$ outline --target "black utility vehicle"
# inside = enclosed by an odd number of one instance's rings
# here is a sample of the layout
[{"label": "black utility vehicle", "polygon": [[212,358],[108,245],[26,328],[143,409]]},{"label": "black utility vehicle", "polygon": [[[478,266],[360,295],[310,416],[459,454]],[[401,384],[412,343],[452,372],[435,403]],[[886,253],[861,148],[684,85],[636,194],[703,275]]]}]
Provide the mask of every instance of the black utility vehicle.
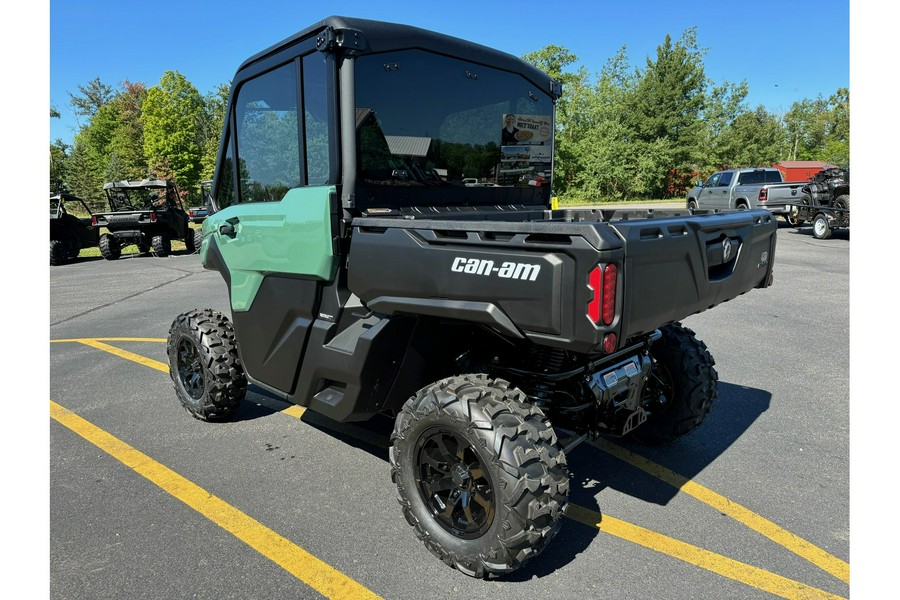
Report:
[{"label": "black utility vehicle", "polygon": [[123,247],[132,244],[137,245],[141,253],[153,252],[156,256],[163,257],[170,255],[172,240],[183,240],[189,253],[194,251],[194,233],[189,224],[189,217],[185,211],[174,182],[155,179],[146,179],[138,181],[123,181],[111,182],[104,185],[110,212],[95,214],[92,220],[96,226],[106,228],[108,232],[100,236],[99,245],[102,256],[109,261],[120,258]]},{"label": "black utility vehicle", "polygon": [[797,227],[806,222],[811,222],[814,236],[819,239],[826,239],[830,238],[834,229],[849,227],[850,188],[850,175],[849,168],[828,168],[814,175],[803,189],[806,196],[797,208]]},{"label": "black utility vehicle", "polygon": [[[86,203],[80,198],[67,193],[61,193],[50,197],[50,265],[54,266],[63,264],[77,257],[82,249],[86,248],[97,247],[99,240],[99,228],[92,223],[92,213]],[[80,217],[71,213],[76,212],[86,216]],[[68,202],[69,208],[65,208]]]},{"label": "black utility vehicle", "polygon": [[[607,434],[650,443],[669,442],[702,423],[717,396],[717,376],[709,350],[679,320],[772,282],[777,218],[765,210],[727,211],[720,214],[576,209],[552,210],[550,186],[519,184],[518,172],[552,173],[554,108],[561,86],[538,69],[506,53],[413,27],[333,16],[246,60],[235,75],[214,180],[213,211],[203,223],[202,265],[221,273],[229,289],[232,319],[212,309],[190,310],[173,320],[166,347],[176,396],[191,415],[203,420],[224,420],[240,406],[249,383],[338,421],[357,421],[385,413],[395,420],[389,456],[403,514],[427,548],[445,563],[477,578],[509,572],[544,549],[560,528],[568,499],[567,455],[583,440]],[[465,186],[468,177],[491,185]],[[501,134],[513,122],[516,136]]]}]

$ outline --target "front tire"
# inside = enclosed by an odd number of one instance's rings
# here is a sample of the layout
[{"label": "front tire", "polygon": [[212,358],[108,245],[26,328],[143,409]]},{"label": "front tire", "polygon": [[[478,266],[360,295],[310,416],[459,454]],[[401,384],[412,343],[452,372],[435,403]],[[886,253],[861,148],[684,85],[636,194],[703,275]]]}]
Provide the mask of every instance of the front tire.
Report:
[{"label": "front tire", "polygon": [[835,207],[839,209],[843,209],[849,211],[850,204],[849,203],[849,194],[845,194],[837,197],[835,201]]},{"label": "front tire", "polygon": [[689,200],[687,204],[687,209],[691,211],[696,211],[698,208],[697,202],[693,200]]},{"label": "front tire", "polygon": [[109,260],[116,260],[120,258],[121,254],[121,245],[118,239],[109,234],[103,234],[99,240],[99,250],[104,259]]},{"label": "front tire", "polygon": [[643,392],[643,406],[650,414],[647,421],[628,434],[630,438],[642,444],[657,445],[671,442],[698,427],[710,412],[717,395],[718,374],[713,367],[715,363],[705,344],[696,338],[694,332],[678,323],[673,323],[660,329],[662,337],[651,345],[650,352],[653,362],[649,378]]},{"label": "front tire", "polygon": [[448,378],[426,387],[406,402],[396,421],[389,451],[392,479],[396,484],[404,516],[428,549],[444,563],[472,577],[484,578],[513,571],[543,550],[559,530],[568,499],[569,478],[565,458],[552,427],[540,409],[525,402],[526,396],[502,379],[493,380],[481,373]]},{"label": "front tire", "polygon": [[247,380],[237,350],[234,331],[230,321],[222,314],[211,309],[191,311],[178,316],[170,328],[167,343],[169,370],[178,399],[186,410],[195,418],[205,421],[214,421],[226,419],[239,407],[246,394]]},{"label": "front tire", "polygon": [[50,266],[56,266],[64,264],[68,261],[68,253],[64,243],[59,240],[50,240]]},{"label": "front tire", "polygon": [[199,252],[201,248],[203,238],[203,234],[202,229],[193,229],[193,240],[194,252]]}]

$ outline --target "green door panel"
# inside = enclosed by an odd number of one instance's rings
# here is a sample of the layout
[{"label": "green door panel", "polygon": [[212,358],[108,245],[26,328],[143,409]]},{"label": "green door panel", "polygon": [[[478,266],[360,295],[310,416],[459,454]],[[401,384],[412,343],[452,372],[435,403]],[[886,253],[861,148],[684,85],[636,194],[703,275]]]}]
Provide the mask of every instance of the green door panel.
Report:
[{"label": "green door panel", "polygon": [[[239,204],[230,206],[207,217],[203,224],[204,241],[201,247],[201,261],[206,264],[210,236],[214,238],[230,275],[232,311],[245,311],[249,309],[264,277],[268,274],[287,274],[320,281],[331,281],[335,274],[337,262],[333,253],[331,223],[331,195],[337,191],[334,186],[296,188],[288,191],[281,201]],[[223,226],[233,226],[233,232],[221,232]]]}]

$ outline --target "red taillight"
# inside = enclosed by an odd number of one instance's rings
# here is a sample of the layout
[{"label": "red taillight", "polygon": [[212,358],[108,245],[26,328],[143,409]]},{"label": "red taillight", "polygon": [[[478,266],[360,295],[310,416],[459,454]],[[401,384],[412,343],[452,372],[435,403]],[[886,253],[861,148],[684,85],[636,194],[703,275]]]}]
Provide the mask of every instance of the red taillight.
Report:
[{"label": "red taillight", "polygon": [[611,325],[615,316],[617,273],[617,267],[613,264],[609,264],[604,268],[601,317],[602,321],[605,325]]},{"label": "red taillight", "polygon": [[603,268],[597,267],[589,274],[589,285],[593,292],[593,298],[588,304],[588,316],[594,323],[607,325],[611,325],[615,317],[617,276],[617,267],[613,264],[608,264]]},{"label": "red taillight", "polygon": [[98,220],[97,216],[93,215],[91,217],[91,222],[92,226],[97,226],[98,222]]},{"label": "red taillight", "polygon": [[608,354],[614,352],[616,348],[617,338],[616,333],[608,333],[603,340],[603,351]]},{"label": "red taillight", "polygon": [[151,223],[155,223],[157,220],[157,215],[154,210],[150,214],[150,219]]},{"label": "red taillight", "polygon": [[767,188],[762,188],[759,192],[758,197],[758,201],[761,202],[767,202],[768,190]]}]

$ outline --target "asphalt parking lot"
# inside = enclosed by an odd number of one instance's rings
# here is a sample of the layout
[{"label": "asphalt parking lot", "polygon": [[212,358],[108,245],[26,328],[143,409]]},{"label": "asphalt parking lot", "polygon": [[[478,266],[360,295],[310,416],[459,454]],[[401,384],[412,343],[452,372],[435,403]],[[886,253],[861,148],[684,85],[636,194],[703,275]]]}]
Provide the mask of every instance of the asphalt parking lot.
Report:
[{"label": "asphalt parking lot", "polygon": [[165,339],[172,320],[187,309],[211,307],[230,314],[226,288],[219,274],[202,269],[197,254],[165,258],[89,259],[50,269],[50,593],[54,599],[265,598],[563,598],[828,598],[849,596],[849,232],[837,232],[832,240],[816,240],[808,229],[779,229],[774,287],[755,291],[684,321],[711,348],[720,380],[718,401],[703,427],[669,447],[648,448],[610,439],[580,446],[570,455],[571,504],[563,530],[544,553],[510,576],[493,581],[474,580],[444,566],[425,549],[403,518],[389,474],[386,419],[359,426],[343,426],[295,409],[253,386],[234,420],[212,425],[191,418],[177,402],[166,368]]}]

